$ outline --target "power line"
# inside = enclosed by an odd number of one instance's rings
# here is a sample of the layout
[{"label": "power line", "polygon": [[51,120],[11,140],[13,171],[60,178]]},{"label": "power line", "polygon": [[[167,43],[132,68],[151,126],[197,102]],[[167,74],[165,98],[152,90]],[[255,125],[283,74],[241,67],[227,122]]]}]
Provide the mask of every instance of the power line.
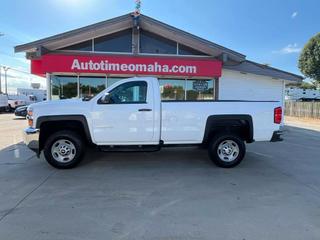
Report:
[{"label": "power line", "polygon": [[17,72],[23,73],[29,75],[31,75],[35,77],[39,77],[40,76],[36,76],[29,72],[22,70],[18,69],[8,66],[0,65],[0,69],[2,66],[2,68],[9,67],[9,69]]}]

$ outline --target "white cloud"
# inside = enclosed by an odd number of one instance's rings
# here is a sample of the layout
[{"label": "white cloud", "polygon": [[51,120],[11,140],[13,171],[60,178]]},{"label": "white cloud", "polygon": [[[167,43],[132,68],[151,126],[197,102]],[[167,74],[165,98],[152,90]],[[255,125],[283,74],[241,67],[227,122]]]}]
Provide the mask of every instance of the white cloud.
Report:
[{"label": "white cloud", "polygon": [[297,11],[296,11],[292,13],[291,18],[293,19],[297,17],[298,13]]},{"label": "white cloud", "polygon": [[295,43],[293,44],[289,44],[283,48],[277,51],[273,51],[273,53],[286,54],[299,53],[302,49],[297,45],[299,44]]}]

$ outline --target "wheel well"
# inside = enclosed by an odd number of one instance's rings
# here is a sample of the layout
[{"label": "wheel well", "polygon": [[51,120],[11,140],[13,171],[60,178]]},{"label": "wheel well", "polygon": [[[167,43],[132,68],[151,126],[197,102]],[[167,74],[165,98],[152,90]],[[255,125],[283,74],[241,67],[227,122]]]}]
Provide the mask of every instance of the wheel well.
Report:
[{"label": "wheel well", "polygon": [[237,116],[231,117],[233,116],[223,117],[213,116],[212,118],[208,118],[205,134],[203,142],[208,143],[214,136],[223,132],[237,135],[238,136],[245,141],[249,143],[253,142],[253,128],[251,116],[243,116],[241,117]]},{"label": "wheel well", "polygon": [[40,128],[40,140],[39,145],[40,151],[42,150],[46,141],[49,136],[58,131],[67,130],[73,131],[80,135],[85,142],[86,140],[86,143],[91,144],[91,141],[86,134],[84,127],[82,122],[77,120],[60,120],[58,121],[46,121],[41,123]]}]

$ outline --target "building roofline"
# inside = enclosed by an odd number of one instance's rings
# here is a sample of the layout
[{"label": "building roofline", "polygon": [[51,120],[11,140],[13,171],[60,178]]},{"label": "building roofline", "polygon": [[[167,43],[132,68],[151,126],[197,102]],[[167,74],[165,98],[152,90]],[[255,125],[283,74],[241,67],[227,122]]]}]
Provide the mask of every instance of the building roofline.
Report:
[{"label": "building roofline", "polygon": [[[132,14],[129,13],[124,15],[103,21],[83,27],[62,33],[24,44],[16,46],[14,47],[15,52],[31,51],[33,49],[51,42],[58,41],[64,38],[72,37],[72,36],[88,31],[90,31],[108,24],[117,23],[123,21],[128,20],[132,18]],[[232,50],[210,41],[199,37],[186,31],[177,28],[145,15],[141,14],[140,19],[148,22],[162,27],[169,31],[173,32],[202,43],[213,49],[219,49],[219,50],[237,58],[244,60],[246,56],[238,52]]]},{"label": "building roofline", "polygon": [[230,70],[239,71],[241,72],[254,74],[263,76],[267,76],[276,79],[280,79],[288,81],[298,82],[302,82],[304,78],[303,76],[295,74],[285,71],[272,67],[252,61],[248,60],[236,64],[230,65],[224,64],[223,68]]},{"label": "building roofline", "polygon": [[48,37],[44,38],[34,41],[24,44],[15,46],[14,48],[15,52],[19,52],[28,51],[28,50],[39,46],[45,43],[57,40],[59,40],[62,38],[68,37],[85,31],[91,30],[98,27],[102,26],[106,24],[110,24],[114,22],[117,22],[128,19],[132,15],[130,14],[126,14],[117,17],[92,24],[79,28],[61,33]]},{"label": "building roofline", "polygon": [[256,65],[263,68],[269,69],[275,71],[281,72],[282,73],[287,74],[300,79],[301,81],[305,79],[306,78],[300,75],[296,74],[286,71],[273,67],[272,67],[268,65],[261,64],[253,61],[247,60],[246,61]]}]

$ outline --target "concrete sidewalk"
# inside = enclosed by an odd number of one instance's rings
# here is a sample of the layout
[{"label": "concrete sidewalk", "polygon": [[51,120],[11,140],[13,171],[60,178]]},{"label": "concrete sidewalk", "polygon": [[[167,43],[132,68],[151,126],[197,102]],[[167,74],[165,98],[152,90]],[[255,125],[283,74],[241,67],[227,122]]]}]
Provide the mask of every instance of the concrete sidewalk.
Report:
[{"label": "concrete sidewalk", "polygon": [[287,116],[285,116],[285,123],[286,125],[295,127],[307,129],[311,130],[320,131],[320,119],[302,118]]},{"label": "concrete sidewalk", "polygon": [[0,149],[13,145],[21,141],[22,141],[22,130],[27,127],[27,123],[26,119],[19,117],[15,117],[14,113],[0,113],[0,131],[1,135],[0,140]]}]

